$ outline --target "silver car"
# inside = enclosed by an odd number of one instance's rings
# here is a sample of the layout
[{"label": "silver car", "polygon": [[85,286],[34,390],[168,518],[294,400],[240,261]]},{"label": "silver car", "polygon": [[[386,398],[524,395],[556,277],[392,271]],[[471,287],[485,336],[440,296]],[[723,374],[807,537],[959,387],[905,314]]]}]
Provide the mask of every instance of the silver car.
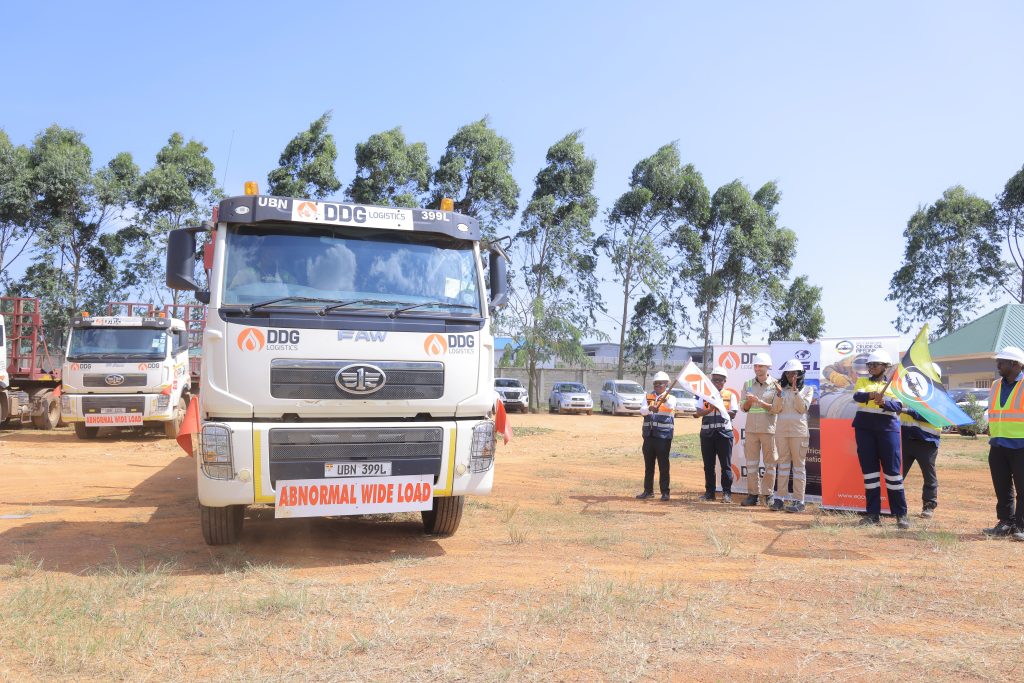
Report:
[{"label": "silver car", "polygon": [[632,414],[639,415],[645,399],[645,390],[637,383],[626,380],[607,380],[603,385],[600,397],[600,408],[603,413],[620,414]]},{"label": "silver car", "polygon": [[681,388],[673,388],[670,393],[675,399],[675,408],[674,412],[675,416],[691,415],[697,411],[698,407],[698,400],[696,396],[687,389]]},{"label": "silver car", "polygon": [[593,411],[593,402],[591,393],[583,384],[574,382],[560,382],[554,384],[548,400],[549,413],[585,413],[589,416]]}]

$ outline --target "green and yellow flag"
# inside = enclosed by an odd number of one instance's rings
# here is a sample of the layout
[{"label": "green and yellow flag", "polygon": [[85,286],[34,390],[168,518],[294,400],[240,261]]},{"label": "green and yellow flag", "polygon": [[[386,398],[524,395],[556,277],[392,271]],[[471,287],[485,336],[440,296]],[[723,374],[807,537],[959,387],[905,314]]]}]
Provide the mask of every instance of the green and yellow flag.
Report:
[{"label": "green and yellow flag", "polygon": [[905,406],[917,412],[935,427],[972,424],[974,420],[964,412],[945,391],[934,368],[927,341],[928,326],[925,324],[899,363],[891,385],[894,394]]}]

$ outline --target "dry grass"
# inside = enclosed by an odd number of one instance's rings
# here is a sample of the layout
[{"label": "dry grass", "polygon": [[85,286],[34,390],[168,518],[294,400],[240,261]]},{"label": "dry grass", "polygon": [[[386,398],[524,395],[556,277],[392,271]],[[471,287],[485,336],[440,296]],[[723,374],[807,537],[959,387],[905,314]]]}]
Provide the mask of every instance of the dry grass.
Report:
[{"label": "dry grass", "polygon": [[[856,528],[857,515],[818,512],[790,515],[692,501],[702,482],[699,463],[673,459],[673,501],[634,501],[641,469],[635,434],[639,422],[595,417],[577,439],[532,437],[529,444],[500,453],[499,485],[491,499],[470,499],[460,533],[443,541],[426,540],[414,530],[414,516],[398,516],[389,524],[348,521],[296,529],[293,539],[271,520],[252,522],[243,545],[207,551],[190,530],[177,545],[149,535],[141,558],[110,534],[105,540],[119,551],[74,567],[46,542],[63,527],[32,526],[33,520],[13,520],[22,530],[0,558],[0,679],[299,681],[372,680],[430,681],[673,680],[1020,680],[1024,675],[1023,638],[1016,627],[1024,618],[1017,577],[1024,575],[1024,545],[982,539],[976,531],[990,516],[991,500],[975,500],[988,487],[982,442],[943,444],[939,515],[902,534],[889,521],[880,529]],[[560,419],[558,430],[569,432],[575,418],[529,416],[540,430]],[[556,452],[562,467],[539,477],[537,465]]]}]

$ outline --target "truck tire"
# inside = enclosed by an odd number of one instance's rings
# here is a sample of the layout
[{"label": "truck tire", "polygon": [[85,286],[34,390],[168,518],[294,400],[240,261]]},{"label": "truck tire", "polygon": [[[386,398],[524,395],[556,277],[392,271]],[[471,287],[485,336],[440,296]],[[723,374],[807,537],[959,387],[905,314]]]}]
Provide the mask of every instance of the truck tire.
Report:
[{"label": "truck tire", "polygon": [[182,397],[175,408],[172,419],[168,421],[164,422],[164,431],[166,436],[172,439],[176,439],[180,431],[181,427],[187,407],[184,397]]},{"label": "truck tire", "polygon": [[459,527],[464,507],[464,496],[434,497],[432,510],[421,512],[425,532],[430,535],[439,536],[452,536]]},{"label": "truck tire", "polygon": [[80,421],[73,424],[76,437],[82,440],[95,439],[98,435],[99,427],[89,427]]},{"label": "truck tire", "polygon": [[43,407],[42,413],[32,416],[33,425],[38,429],[45,430],[51,430],[58,426],[61,417],[60,410],[60,405],[58,399],[54,397],[51,390],[41,390],[38,394]]},{"label": "truck tire", "polygon": [[243,529],[245,505],[231,505],[224,507],[211,507],[200,504],[202,534],[205,542],[209,545],[225,545],[237,543],[240,539]]}]

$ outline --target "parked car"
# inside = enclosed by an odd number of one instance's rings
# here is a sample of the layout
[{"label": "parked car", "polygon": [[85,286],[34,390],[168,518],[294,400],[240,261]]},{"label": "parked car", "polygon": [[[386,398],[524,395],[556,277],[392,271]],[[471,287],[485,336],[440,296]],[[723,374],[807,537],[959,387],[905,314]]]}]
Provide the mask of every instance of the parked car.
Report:
[{"label": "parked car", "polygon": [[593,402],[591,393],[583,384],[575,382],[560,382],[554,384],[548,400],[549,413],[585,413],[590,416],[593,411]]},{"label": "parked car", "polygon": [[529,401],[528,390],[525,388],[520,380],[512,378],[495,378],[495,389],[498,393],[507,412],[518,411],[524,413],[528,411],[529,407]]},{"label": "parked car", "polygon": [[603,413],[620,414],[632,414],[639,415],[645,398],[645,391],[640,385],[632,381],[620,380],[607,380],[603,385],[600,397],[600,409]]},{"label": "parked car", "polygon": [[699,401],[695,395],[687,389],[683,388],[673,388],[670,392],[676,399],[675,416],[690,415],[696,412],[699,406]]}]

